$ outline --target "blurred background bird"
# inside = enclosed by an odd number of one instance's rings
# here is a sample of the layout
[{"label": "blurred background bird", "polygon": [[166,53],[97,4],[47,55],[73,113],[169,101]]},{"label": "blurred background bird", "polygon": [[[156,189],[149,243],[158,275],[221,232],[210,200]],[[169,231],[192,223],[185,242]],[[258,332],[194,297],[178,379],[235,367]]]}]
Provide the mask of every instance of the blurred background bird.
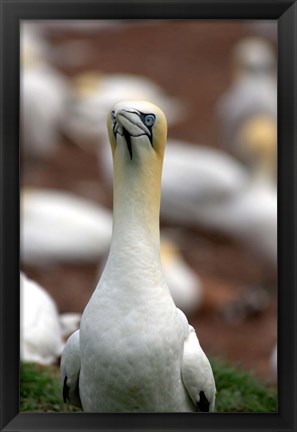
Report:
[{"label": "blurred background bird", "polygon": [[102,255],[107,252],[110,242],[112,227],[112,216],[109,210],[89,200],[84,199],[68,192],[46,189],[26,188],[21,190],[21,255],[23,262],[30,263],[35,265],[59,262],[97,262]]},{"label": "blurred background bird", "polygon": [[[277,340],[277,281],[276,202],[277,154],[276,55],[275,22],[222,22],[147,20],[138,21],[106,20],[50,21],[21,21],[21,98],[21,267],[25,274],[41,286],[54,301],[60,328],[64,312],[80,314],[93,291],[108,250],[111,232],[112,188],[112,167],[106,133],[106,117],[111,105],[121,99],[147,99],[163,108],[169,122],[168,141],[164,161],[161,208],[161,259],[167,281],[175,301],[182,310],[191,314],[191,320],[206,351],[241,365],[261,378],[275,383],[275,375],[271,366],[271,356]],[[265,285],[274,287],[267,296],[261,290]]]},{"label": "blurred background bird", "polygon": [[20,319],[21,323],[20,334],[20,356],[22,361],[38,363],[43,365],[54,364],[58,362],[64,348],[66,338],[70,336],[79,326],[80,314],[71,313],[60,315],[56,304],[54,300],[48,292],[36,282],[28,278],[22,271],[20,274],[20,298],[21,302]]},{"label": "blurred background bird", "polygon": [[73,92],[73,97],[69,104],[69,109],[66,113],[64,121],[65,134],[78,145],[94,144],[97,148],[99,139],[106,136],[105,119],[106,121],[106,112],[119,100],[151,100],[156,102],[166,113],[169,124],[172,124],[182,117],[185,109],[181,102],[173,97],[166,94],[163,89],[152,80],[144,76],[129,74],[105,74],[99,71],[91,70],[74,76],[72,80]]},{"label": "blurred background bird", "polygon": [[[263,38],[253,36],[245,38],[239,41],[234,47],[232,51],[232,72],[233,78],[230,86],[219,99],[217,105],[217,110],[222,132],[222,141],[225,147],[242,161],[245,162],[244,153],[239,148],[241,144],[240,139],[244,128],[246,136],[249,123],[253,121],[257,122],[257,127],[261,129],[261,121],[264,123],[263,128],[267,127],[266,122],[274,123],[276,129],[277,115],[277,87],[276,83],[277,75],[277,66],[275,49],[270,41]],[[253,123],[251,127],[255,127]]]},{"label": "blurred background bird", "polygon": [[21,135],[22,145],[21,150],[24,157],[33,162],[37,159],[41,160],[52,156],[59,141],[59,135],[62,129],[62,120],[65,110],[66,102],[70,94],[70,89],[67,77],[51,65],[51,51],[52,49],[38,29],[25,23],[21,28],[20,63],[21,67],[20,76],[21,128]]}]

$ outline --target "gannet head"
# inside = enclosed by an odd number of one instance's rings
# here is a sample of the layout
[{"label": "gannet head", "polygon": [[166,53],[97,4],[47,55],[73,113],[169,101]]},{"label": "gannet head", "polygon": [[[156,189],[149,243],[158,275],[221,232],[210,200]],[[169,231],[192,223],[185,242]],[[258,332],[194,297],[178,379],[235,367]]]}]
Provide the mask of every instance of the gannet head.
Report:
[{"label": "gannet head", "polygon": [[162,160],[164,152],[167,134],[167,123],[164,113],[155,105],[146,101],[123,101],[116,104],[108,114],[108,127],[109,137],[112,149],[113,158],[119,147],[124,148],[126,153],[126,158],[132,162],[136,160],[141,160],[148,157],[153,154]]},{"label": "gannet head", "polygon": [[237,139],[238,138],[239,151],[250,164],[270,164],[273,169],[276,163],[277,143],[277,125],[274,119],[266,115],[253,117],[245,122],[239,131]]},{"label": "gannet head", "polygon": [[71,81],[75,95],[77,95],[80,100],[85,100],[93,96],[100,87],[100,82],[104,76],[102,73],[95,71],[90,71],[81,73],[74,76]]},{"label": "gannet head", "polygon": [[235,73],[235,76],[265,76],[276,72],[276,57],[272,45],[267,41],[261,38],[255,37],[248,37],[240,41],[235,47],[233,51],[233,61]]}]

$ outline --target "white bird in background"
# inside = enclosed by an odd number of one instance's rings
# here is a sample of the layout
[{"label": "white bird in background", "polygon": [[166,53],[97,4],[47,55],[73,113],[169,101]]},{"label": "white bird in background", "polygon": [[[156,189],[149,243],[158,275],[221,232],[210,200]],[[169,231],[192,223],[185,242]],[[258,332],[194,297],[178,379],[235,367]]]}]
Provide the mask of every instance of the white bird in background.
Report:
[{"label": "white bird in background", "polygon": [[204,146],[176,140],[168,140],[162,178],[162,194],[161,217],[171,222],[183,225],[195,225],[207,222],[208,216],[213,210],[214,204],[219,207],[220,203],[228,201],[232,197],[242,191],[248,179],[248,175],[245,169],[233,158],[226,153],[219,150]]},{"label": "white bird in background", "polygon": [[181,102],[172,97],[167,95],[162,88],[150,79],[140,75],[124,74],[106,74],[95,71],[89,71],[76,76],[72,82],[75,95],[69,104],[69,109],[64,119],[64,124],[65,132],[72,141],[79,145],[86,145],[85,141],[98,146],[98,139],[106,136],[106,129],[102,126],[105,122],[106,118],[106,114],[114,104],[120,100],[131,98],[137,100],[145,99],[155,101],[166,113],[169,123],[173,123],[182,117],[185,109]]},{"label": "white bird in background", "polygon": [[251,37],[241,40],[235,47],[233,53],[233,67],[234,79],[229,89],[220,98],[217,105],[217,111],[223,134],[223,141],[226,148],[238,157],[238,138],[241,129],[247,121],[258,116],[263,117],[263,116],[270,117],[272,121],[277,122],[277,105],[276,56],[273,47],[269,42],[261,38]]},{"label": "white bird in background", "polygon": [[277,264],[277,192],[275,179],[276,173],[276,147],[277,136],[276,123],[269,118],[251,118],[242,129],[239,141],[239,154],[244,153],[245,158],[250,167],[251,174],[250,179],[240,193],[236,194],[230,200],[215,207],[213,212],[208,215],[207,225],[221,230],[238,238],[251,250],[275,268]]},{"label": "white bird in background", "polygon": [[175,145],[167,148],[164,166],[161,215],[175,223],[190,224],[216,230],[232,236],[236,238],[266,261],[275,266],[277,259],[277,195],[274,177],[276,166],[276,123],[257,118],[250,121],[242,130],[239,150],[244,156],[250,165],[250,174],[235,160],[216,151],[197,146]]},{"label": "white bird in background", "polygon": [[62,127],[66,101],[70,98],[71,91],[69,86],[68,79],[57,70],[49,64],[50,52],[45,40],[42,40],[42,34],[38,33],[34,27],[28,26],[22,23],[21,30],[21,56],[20,85],[21,119],[21,139],[23,156],[33,159],[41,159],[51,156],[59,142]]},{"label": "white bird in background", "polygon": [[62,262],[95,262],[109,249],[112,229],[112,217],[110,211],[93,202],[79,197],[71,193],[48,189],[24,188],[21,192],[21,258],[22,262],[35,265]]},{"label": "white bird in background", "polygon": [[130,102],[126,101],[115,105],[108,118],[108,127],[114,163],[114,197],[112,242],[108,259],[99,283],[83,313],[80,329],[67,343],[61,361],[61,375],[64,382],[64,399],[76,404],[81,403],[84,411],[99,412],[168,412],[213,411],[215,400],[215,384],[211,366],[199,344],[195,331],[188,323],[187,318],[175,305],[164,277],[160,260],[160,241],[159,222],[162,164],[166,139],[166,120],[162,111],[151,103],[138,101]]},{"label": "white bird in background", "polygon": [[192,313],[197,311],[203,301],[203,286],[197,274],[185,261],[176,243],[167,236],[162,235],[161,231],[160,255],[161,257],[161,262],[165,278],[176,306],[186,313]]},{"label": "white bird in background", "polygon": [[51,52],[51,47],[45,37],[41,27],[35,22],[30,21],[22,21],[20,31],[20,62],[21,66],[27,66],[33,65],[37,63],[50,63],[52,55]]},{"label": "white bird in background", "polygon": [[48,292],[37,283],[29,278],[21,272],[20,278],[21,323],[20,338],[20,352],[21,360],[27,362],[33,362],[45,365],[56,363],[61,355],[65,345],[63,337],[70,334],[79,327],[80,314],[67,314],[59,315],[56,304]]}]

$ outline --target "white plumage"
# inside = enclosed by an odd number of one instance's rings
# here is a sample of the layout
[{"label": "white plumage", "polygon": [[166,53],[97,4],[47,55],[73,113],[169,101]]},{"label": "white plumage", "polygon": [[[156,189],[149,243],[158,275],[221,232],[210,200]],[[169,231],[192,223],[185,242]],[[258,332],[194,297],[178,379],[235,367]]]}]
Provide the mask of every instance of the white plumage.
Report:
[{"label": "white plumage", "polygon": [[[176,306],[186,313],[192,313],[197,311],[200,307],[203,300],[203,286],[199,277],[196,273],[186,262],[183,258],[182,254],[176,242],[166,234],[163,236],[161,231],[160,252],[160,257],[164,276]],[[106,258],[100,266],[98,274],[101,274],[106,263],[107,255]]]},{"label": "white plumage", "polygon": [[[166,139],[166,122],[164,114],[156,106],[149,103],[133,101],[117,104],[107,120],[114,161],[114,219],[111,249],[103,274],[83,314],[79,333],[68,342],[61,361],[61,372],[64,383],[64,398],[74,402],[73,393],[79,396],[84,411],[109,412],[166,412],[209,411],[214,409],[215,383],[209,362],[201,353],[201,348],[184,314],[175,307],[161,268],[160,255],[159,214],[160,208],[160,189],[163,156]],[[79,378],[77,366],[80,362]],[[68,386],[68,376],[72,379]]]},{"label": "white plumage", "polygon": [[[211,405],[209,408],[210,412],[214,411],[215,403],[215,388],[213,385],[212,371],[208,360],[204,352],[201,347],[194,328],[189,325],[189,331],[185,339],[184,349],[181,373],[182,371],[182,379],[193,402],[199,401],[201,405],[205,404],[206,408],[208,401],[211,401]],[[201,393],[201,389],[206,389],[205,394]]]},{"label": "white plumage", "polygon": [[30,69],[25,68],[21,73],[21,112],[22,140],[24,155],[33,158],[45,158],[52,155],[59,141],[61,130],[61,119],[64,114],[65,106],[65,102],[67,98],[67,85],[63,78],[56,73],[50,66],[40,65]]},{"label": "white plumage", "polygon": [[21,312],[21,327],[20,336],[21,342],[20,351],[21,361],[34,362],[42,364],[51,364],[56,362],[61,355],[64,347],[63,337],[58,313],[56,305],[54,301],[49,294],[37,283],[29,279],[22,273],[20,275],[20,290]]},{"label": "white plumage", "polygon": [[277,196],[276,189],[272,185],[259,182],[251,182],[246,188],[226,202],[218,206],[214,205],[213,211],[211,211],[203,223],[208,226],[226,233],[240,240],[246,246],[269,264],[275,266],[277,262]]},{"label": "white plumage", "polygon": [[161,216],[171,221],[186,224],[191,223],[198,224],[207,219],[209,213],[213,212],[213,206],[229,200],[233,196],[241,191],[246,183],[248,176],[244,168],[235,160],[227,154],[217,149],[212,149],[208,147],[175,140],[170,140],[167,147],[162,179],[162,193]]},{"label": "white plumage", "polygon": [[67,341],[61,360],[61,374],[64,379],[64,385],[67,383],[67,387],[64,386],[63,396],[65,402],[68,398],[74,406],[81,408],[81,403],[79,393],[79,389],[78,385],[81,362],[79,353],[80,351],[79,330],[78,330],[72,334]]},{"label": "white plumage", "polygon": [[67,192],[45,189],[28,188],[21,191],[21,258],[23,262],[37,265],[49,262],[55,263],[61,261],[67,262],[72,261],[85,262],[98,260],[109,249],[112,227],[112,216],[108,210],[92,202]]}]

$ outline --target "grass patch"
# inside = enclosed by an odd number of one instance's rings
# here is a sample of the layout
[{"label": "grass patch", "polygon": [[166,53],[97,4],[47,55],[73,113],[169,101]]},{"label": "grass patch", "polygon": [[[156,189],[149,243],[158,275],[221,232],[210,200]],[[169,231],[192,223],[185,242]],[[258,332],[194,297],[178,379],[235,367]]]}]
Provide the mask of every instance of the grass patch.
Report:
[{"label": "grass patch", "polygon": [[269,388],[256,378],[255,378],[251,372],[247,372],[224,361],[217,359],[210,359],[216,383],[217,390],[216,405],[216,412],[249,412],[253,413],[260,412],[277,412],[277,394],[275,389]]},{"label": "grass patch", "polygon": [[[216,382],[217,391],[216,406],[216,412],[277,412],[277,395],[275,390],[267,387],[250,373],[233,366],[226,362],[216,359],[212,359],[211,362]],[[59,368],[55,366],[50,366],[46,367],[29,363],[22,363],[20,370],[20,412],[78,412],[81,410],[64,403],[62,397],[62,384],[59,373]]]},{"label": "grass patch", "polygon": [[62,393],[62,383],[60,379],[59,370],[56,366],[43,366],[32,363],[21,363],[20,372],[20,412],[78,412],[79,410],[74,407],[63,402]]}]

